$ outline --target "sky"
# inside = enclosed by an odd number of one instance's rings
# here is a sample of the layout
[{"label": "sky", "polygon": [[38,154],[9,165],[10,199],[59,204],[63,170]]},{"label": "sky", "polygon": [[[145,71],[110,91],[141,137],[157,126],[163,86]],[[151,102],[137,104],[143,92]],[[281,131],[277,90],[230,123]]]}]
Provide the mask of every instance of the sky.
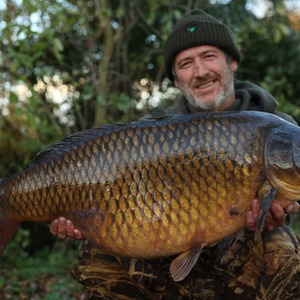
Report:
[{"label": "sky", "polygon": [[[254,14],[258,17],[260,18],[264,16],[265,13],[268,8],[268,1],[270,4],[270,1],[253,0],[247,5],[249,5],[249,9],[253,10]],[[300,10],[300,0],[286,0],[285,2],[288,9],[291,10]]]}]

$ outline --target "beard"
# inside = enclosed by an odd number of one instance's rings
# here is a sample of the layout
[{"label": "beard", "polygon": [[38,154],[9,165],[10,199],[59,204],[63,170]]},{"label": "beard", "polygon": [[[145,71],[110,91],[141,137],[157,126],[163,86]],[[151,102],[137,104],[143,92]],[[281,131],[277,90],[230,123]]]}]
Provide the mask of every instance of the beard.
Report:
[{"label": "beard", "polygon": [[[203,99],[199,96],[194,94],[189,88],[186,84],[181,81],[178,81],[179,87],[188,101],[192,108],[201,111],[215,111],[225,103],[229,97],[231,97],[234,93],[234,72],[232,72],[230,68],[226,68],[223,74],[223,79],[219,81],[222,88],[214,100],[208,103]],[[201,81],[207,82],[211,78],[206,78]]]}]

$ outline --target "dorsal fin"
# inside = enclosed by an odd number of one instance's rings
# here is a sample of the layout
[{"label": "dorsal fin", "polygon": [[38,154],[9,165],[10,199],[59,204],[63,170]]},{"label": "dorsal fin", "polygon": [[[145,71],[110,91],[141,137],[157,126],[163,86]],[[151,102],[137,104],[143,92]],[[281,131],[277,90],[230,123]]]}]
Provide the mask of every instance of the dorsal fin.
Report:
[{"label": "dorsal fin", "polygon": [[76,132],[57,142],[56,142],[47,148],[43,150],[36,154],[36,155],[31,162],[31,166],[35,165],[35,164],[39,163],[45,159],[50,158],[53,154],[57,155],[57,153],[65,152],[65,151],[70,149],[96,137],[103,136],[106,134],[123,126],[123,124],[111,124],[99,127],[95,127],[88,129]]},{"label": "dorsal fin", "polygon": [[177,115],[161,115],[163,116],[154,117],[136,122],[132,122],[113,124],[104,125],[99,127],[94,127],[90,129],[82,130],[70,135],[63,139],[53,144],[47,148],[41,151],[35,156],[31,162],[30,166],[32,166],[43,161],[44,160],[49,158],[53,155],[64,152],[75,147],[92,139],[96,137],[100,137],[111,134],[113,131],[117,131],[121,129],[124,129],[136,126],[142,127],[151,124],[155,125],[155,121],[159,121],[168,120],[175,117]]}]

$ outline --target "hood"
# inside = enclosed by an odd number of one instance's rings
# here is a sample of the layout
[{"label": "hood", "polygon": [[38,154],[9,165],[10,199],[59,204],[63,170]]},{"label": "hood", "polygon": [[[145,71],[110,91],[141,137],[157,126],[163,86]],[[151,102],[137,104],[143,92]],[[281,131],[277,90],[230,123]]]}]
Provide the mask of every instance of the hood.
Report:
[{"label": "hood", "polygon": [[276,109],[278,105],[277,101],[272,95],[262,88],[255,84],[236,80],[235,79],[234,84],[236,99],[235,103],[226,110],[231,111],[256,110],[260,111],[273,113]]}]

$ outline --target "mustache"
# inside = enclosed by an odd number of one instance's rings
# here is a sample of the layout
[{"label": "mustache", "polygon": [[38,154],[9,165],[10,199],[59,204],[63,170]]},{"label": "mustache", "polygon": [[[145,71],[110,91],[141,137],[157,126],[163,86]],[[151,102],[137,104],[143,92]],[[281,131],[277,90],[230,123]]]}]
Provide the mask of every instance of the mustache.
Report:
[{"label": "mustache", "polygon": [[193,83],[194,87],[196,85],[201,85],[209,83],[209,82],[218,80],[219,79],[215,77],[217,76],[208,76],[204,77],[200,77],[202,78],[196,77],[194,80],[193,78]]}]

